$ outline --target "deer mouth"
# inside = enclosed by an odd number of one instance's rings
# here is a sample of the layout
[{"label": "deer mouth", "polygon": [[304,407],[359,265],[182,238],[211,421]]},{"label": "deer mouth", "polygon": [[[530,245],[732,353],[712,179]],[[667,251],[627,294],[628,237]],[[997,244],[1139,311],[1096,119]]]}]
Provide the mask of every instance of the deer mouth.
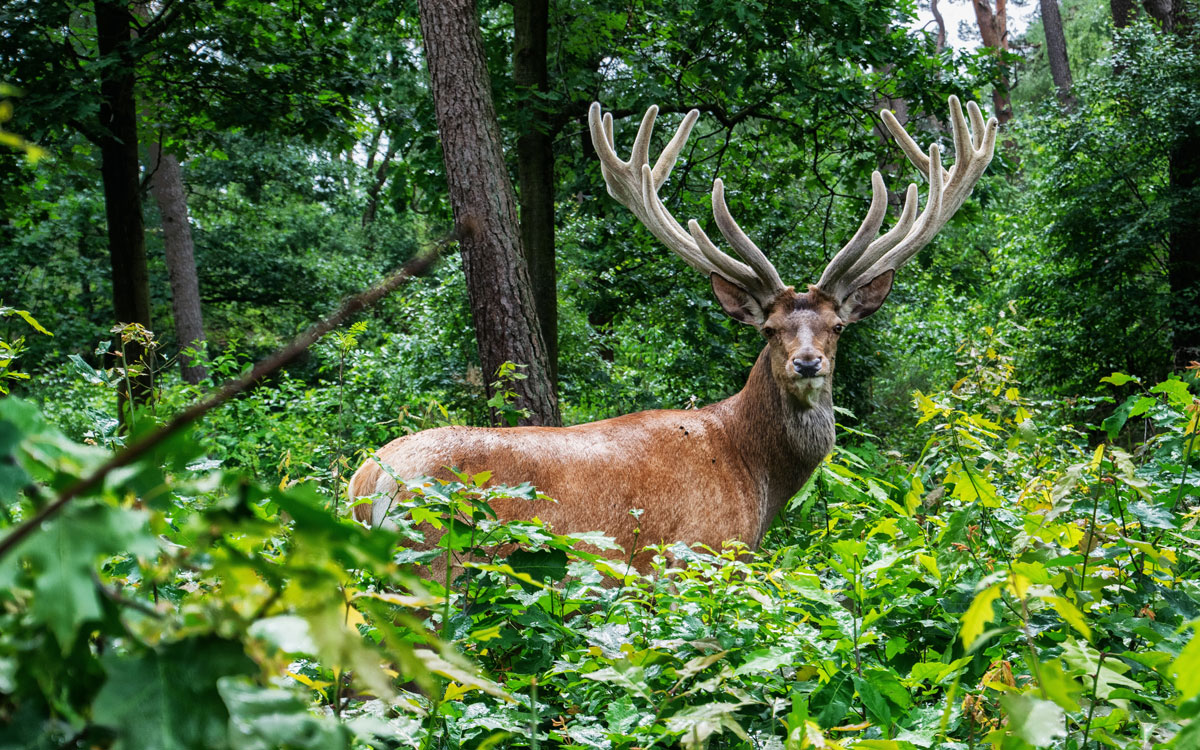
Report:
[{"label": "deer mouth", "polygon": [[789,380],[789,386],[791,391],[799,398],[806,400],[820,391],[824,388],[826,381],[826,374],[819,374],[815,376],[807,376],[793,375]]}]

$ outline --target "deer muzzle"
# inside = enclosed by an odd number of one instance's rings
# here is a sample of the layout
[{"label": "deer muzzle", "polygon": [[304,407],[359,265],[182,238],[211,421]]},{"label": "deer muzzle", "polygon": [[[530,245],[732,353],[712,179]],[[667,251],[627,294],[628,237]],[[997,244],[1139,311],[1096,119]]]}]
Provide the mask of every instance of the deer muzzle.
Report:
[{"label": "deer muzzle", "polygon": [[797,357],[792,360],[793,368],[799,377],[806,378],[814,378],[821,375],[824,362],[823,357],[815,357],[811,358],[803,357]]}]

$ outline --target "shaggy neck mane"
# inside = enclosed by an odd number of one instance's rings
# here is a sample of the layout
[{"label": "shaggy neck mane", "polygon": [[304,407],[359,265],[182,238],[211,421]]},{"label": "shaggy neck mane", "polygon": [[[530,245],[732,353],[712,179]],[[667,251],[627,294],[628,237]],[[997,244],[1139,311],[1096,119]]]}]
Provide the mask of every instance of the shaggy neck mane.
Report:
[{"label": "shaggy neck mane", "polygon": [[743,389],[732,397],[710,407],[721,416],[734,451],[751,473],[758,479],[760,496],[764,500],[762,526],[764,531],[785,502],[796,493],[831,449],[834,441],[834,416],[832,404],[832,377],[828,376],[812,407],[801,402],[779,385],[772,375],[768,351],[766,346],[758,358]]}]

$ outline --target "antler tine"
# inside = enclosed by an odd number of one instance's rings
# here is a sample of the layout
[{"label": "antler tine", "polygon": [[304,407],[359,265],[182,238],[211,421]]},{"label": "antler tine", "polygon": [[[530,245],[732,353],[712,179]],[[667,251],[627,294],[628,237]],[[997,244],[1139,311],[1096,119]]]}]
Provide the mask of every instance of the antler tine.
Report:
[{"label": "antler tine", "polygon": [[[875,263],[866,268],[845,287],[848,291],[860,287],[879,275],[889,270],[896,271],[909,260],[922,248],[929,243],[953,213],[946,211],[944,169],[933,171],[926,205],[912,229],[890,250]],[[941,168],[940,150],[937,144],[931,144],[928,159]]]},{"label": "antler tine", "polygon": [[[977,104],[969,102],[965,118],[959,99],[952,95],[949,101],[956,162],[949,171],[942,166],[939,146],[932,144],[927,154],[921,149],[889,111],[880,113],[883,120],[908,158],[929,181],[929,195],[924,209],[914,222],[916,203],[916,185],[909,186],[900,220],[894,228],[862,250],[847,253],[861,242],[864,231],[870,228],[871,211],[856,235],[834,259],[823,274],[817,286],[839,299],[885,272],[898,270],[929,242],[962,205],[992,159],[998,127],[995,117],[985,122]],[[878,228],[876,223],[867,236],[873,235]],[[878,176],[876,172],[872,179],[874,188]]]},{"label": "antler tine", "polygon": [[658,106],[651,106],[643,117],[628,161],[621,160],[616,154],[611,113],[602,114],[599,103],[593,103],[589,110],[589,127],[599,158],[609,194],[633,212],[652,234],[694,268],[707,275],[715,272],[744,287],[764,303],[770,301],[784,286],[773,266],[733,221],[724,205],[723,196],[716,196],[720,181],[714,185],[714,211],[723,233],[749,265],[734,259],[717,248],[694,220],[688,223],[690,232],[685,230],[665,207],[657,193],[668,178],[699,115],[697,109],[689,112],[652,167],[649,163],[649,149],[654,121],[658,112]]},{"label": "antler tine", "polygon": [[887,203],[886,189],[881,174],[875,170],[871,175],[872,193],[872,200],[866,216],[857,232],[835,256],[826,267],[817,285],[821,289],[831,290],[861,256],[868,247],[871,240],[877,234],[885,216]]},{"label": "antler tine", "polygon": [[691,236],[686,233],[661,202],[653,186],[653,171],[647,164],[642,166],[642,199],[646,214],[643,223],[651,233],[695,269],[706,275],[717,269]]},{"label": "antler tine", "polygon": [[908,234],[917,216],[918,190],[915,184],[910,183],[907,189],[901,214],[895,226],[890,230],[870,244],[862,255],[844,274],[845,279],[855,279],[880,260]]},{"label": "antler tine", "polygon": [[767,286],[768,290],[775,293],[784,289],[785,286],[775,268],[765,255],[743,231],[733,218],[725,202],[723,181],[719,177],[713,182],[712,197],[712,205],[715,220],[722,235],[733,247],[738,254]]},{"label": "antler tine", "polygon": [[755,289],[762,283],[755,271],[745,264],[732,258],[720,250],[710,239],[696,220],[692,218],[688,225],[690,233],[701,250],[718,271],[731,280],[749,290]]}]

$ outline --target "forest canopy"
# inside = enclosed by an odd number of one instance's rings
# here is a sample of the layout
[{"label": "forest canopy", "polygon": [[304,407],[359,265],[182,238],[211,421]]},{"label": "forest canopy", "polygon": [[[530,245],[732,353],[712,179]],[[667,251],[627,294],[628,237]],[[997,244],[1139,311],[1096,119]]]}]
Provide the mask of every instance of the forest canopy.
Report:
[{"label": "forest canopy", "polygon": [[[1036,9],[999,0],[852,0],[679,2],[260,0],[10,0],[0,6],[0,747],[740,747],[1195,747],[1200,736],[1198,537],[1200,406],[1200,7],[1180,0],[1040,0]],[[948,99],[973,101],[1000,124],[994,160],[954,218],[896,277],[885,305],[841,336],[833,388],[838,442],[762,538],[702,549],[654,538],[645,570],[601,528],[565,533],[540,519],[497,518],[493,505],[550,502],[534,485],[490,481],[502,465],[414,484],[394,528],[369,530],[355,520],[350,476],[392,438],[442,426],[578,425],[650,409],[692,410],[737,395],[771,335],[732,318],[708,274],[694,272],[609,194],[587,118],[593,101],[612,114],[615,148],[625,159],[646,108],[659,107],[651,162],[692,109],[697,122],[659,196],[670,214],[720,238],[710,195],[720,177],[729,209],[786,283],[802,294],[861,225],[877,170],[888,186],[883,232],[897,224],[907,183],[931,189],[883,123],[888,110],[924,149],[937,142],[949,167],[956,159]],[[968,13],[969,45],[943,19],[948,5]]]}]

